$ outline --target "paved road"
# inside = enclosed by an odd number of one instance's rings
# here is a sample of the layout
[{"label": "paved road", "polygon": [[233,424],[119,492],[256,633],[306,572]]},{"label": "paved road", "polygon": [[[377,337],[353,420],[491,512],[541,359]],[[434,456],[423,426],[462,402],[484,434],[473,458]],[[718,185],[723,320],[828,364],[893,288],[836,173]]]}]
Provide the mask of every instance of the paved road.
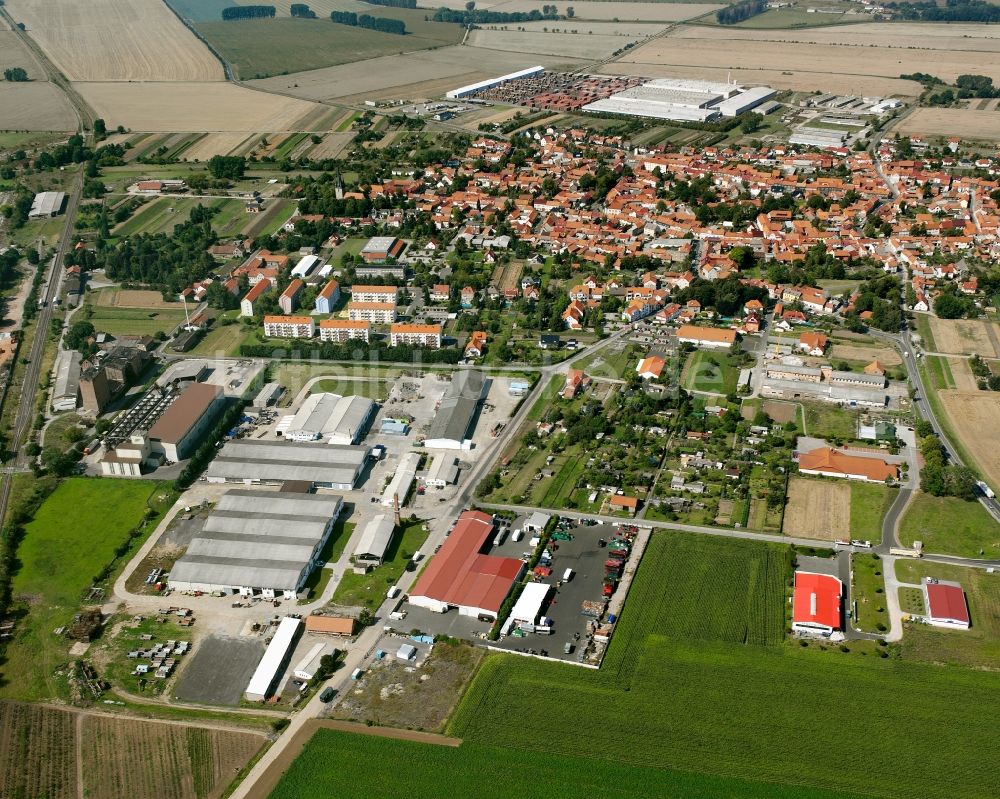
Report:
[{"label": "paved road", "polygon": [[[965,465],[957,450],[945,433],[935,415],[931,405],[917,365],[916,355],[908,340],[908,333],[890,334],[872,330],[871,332],[875,337],[891,343],[900,350],[907,370],[909,379],[915,390],[913,403],[921,418],[929,422],[944,447],[946,458],[957,465]],[[997,499],[979,495],[979,501],[987,511],[996,521],[1000,522],[1000,503]]]}]

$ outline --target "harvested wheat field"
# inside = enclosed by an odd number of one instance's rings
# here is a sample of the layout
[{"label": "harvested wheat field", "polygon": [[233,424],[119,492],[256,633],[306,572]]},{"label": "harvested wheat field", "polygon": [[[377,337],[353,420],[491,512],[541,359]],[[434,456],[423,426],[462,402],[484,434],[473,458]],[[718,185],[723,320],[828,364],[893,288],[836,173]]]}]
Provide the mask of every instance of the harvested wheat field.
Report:
[{"label": "harvested wheat field", "polygon": [[156,797],[160,799],[217,799],[225,791],[238,769],[246,765],[264,742],[264,734],[99,716],[84,717],[80,750],[85,763],[81,794],[94,799],[119,799],[123,797]]},{"label": "harvested wheat field", "polygon": [[[1000,357],[1000,352],[997,348],[997,343],[1000,338],[1000,327],[995,323],[983,320],[947,320],[929,316],[936,352],[960,355],[976,354],[990,358]],[[994,335],[990,336],[990,327]]]},{"label": "harvested wheat field", "polygon": [[205,46],[186,28],[161,0],[7,0],[6,6],[15,20],[24,23],[28,31],[58,68],[72,81],[161,80],[191,81],[224,80],[222,67]]},{"label": "harvested wheat field", "polygon": [[105,119],[109,128],[123,125],[133,130],[168,132],[179,131],[228,132],[282,131],[295,130],[298,122],[315,108],[312,104],[300,100],[255,91],[224,82],[184,83],[79,83],[76,87],[99,116]]},{"label": "harvested wheat field", "polygon": [[[594,20],[618,20],[653,22],[671,22],[689,19],[703,15],[721,8],[722,4],[655,2],[595,2],[591,0],[582,0],[572,4],[575,12],[575,19]],[[501,2],[481,7],[502,12],[526,12],[539,8],[539,4],[533,0],[506,0]],[[464,3],[449,6],[464,8]],[[434,5],[441,5],[435,1]]]},{"label": "harvested wheat field", "polygon": [[901,359],[896,350],[890,347],[867,347],[839,344],[835,344],[830,351],[830,359],[839,359],[870,362],[877,360],[884,366],[895,366],[901,364]]},{"label": "harvested wheat field", "polygon": [[740,39],[781,44],[798,43],[854,48],[868,48],[914,50],[938,50],[953,53],[965,52],[1000,53],[1000,30],[994,26],[971,24],[893,23],[863,23],[816,28],[768,30],[717,26],[709,28],[686,27],[677,30],[671,37],[718,41]]},{"label": "harvested wheat field", "polygon": [[960,439],[960,444],[975,462],[972,466],[976,467],[995,490],[1000,490],[1000,439],[1000,395],[994,392],[978,391],[945,390],[937,392],[953,428]]},{"label": "harvested wheat field", "polygon": [[15,67],[21,67],[25,69],[30,80],[46,80],[45,74],[29,51],[22,42],[19,36],[10,29],[4,20],[0,19],[0,70]]},{"label": "harvested wheat field", "polygon": [[0,81],[0,129],[9,130],[40,131],[72,131],[77,128],[78,119],[72,106],[61,89],[51,83],[43,82],[12,83]]},{"label": "harvested wheat field", "polygon": [[[844,43],[814,43],[807,41],[792,41],[775,44],[771,39],[773,32],[705,26],[699,27],[681,26],[665,36],[622,55],[617,64],[655,65],[735,69],[752,72],[759,70],[781,73],[788,72],[814,75],[813,89],[821,88],[835,91],[864,85],[861,79],[868,77],[898,80],[900,74],[927,70],[932,62],[935,74],[949,81],[969,70],[970,54],[951,50],[925,49],[879,46],[856,46]],[[978,71],[1000,79],[1000,58],[979,59]]]},{"label": "harvested wheat field", "polygon": [[[657,24],[626,22],[581,21],[577,18],[556,21],[548,20],[519,23],[517,29],[532,32],[548,32],[561,34],[623,36],[638,38],[650,36],[663,30],[665,26]],[[500,30],[503,25],[486,25],[482,27],[487,30]]]},{"label": "harvested wheat field", "polygon": [[[375,58],[364,61],[251,81],[246,84],[266,91],[275,91],[307,99],[327,99],[364,95],[366,99],[380,98],[392,94],[391,90],[437,80],[441,88],[436,95],[478,79],[504,74],[525,67],[525,54],[462,46],[451,46],[438,49]],[[564,67],[576,62],[569,58],[532,55],[530,66],[536,63],[551,68]]]},{"label": "harvested wheat field", "polygon": [[183,161],[205,161],[216,155],[227,155],[238,149],[248,138],[246,132],[240,131],[236,132],[211,133],[194,144],[183,153]]},{"label": "harvested wheat field", "polygon": [[952,376],[955,390],[966,392],[964,391],[974,392],[978,390],[978,386],[976,378],[972,372],[967,358],[951,357],[946,359]]},{"label": "harvested wheat field", "polygon": [[847,481],[830,481],[792,477],[789,483],[783,526],[783,534],[831,541],[850,537],[851,487]]},{"label": "harvested wheat field", "polygon": [[996,111],[980,110],[965,108],[918,108],[901,120],[892,130],[903,135],[921,135],[927,137],[960,135],[965,140],[1000,141],[1000,115]]},{"label": "harvested wheat field", "polygon": [[583,36],[570,33],[548,33],[540,31],[529,31],[474,29],[467,38],[467,44],[477,48],[532,54],[552,55],[583,59],[592,58],[596,59],[608,57],[629,42],[642,40],[646,35],[619,36],[615,35],[589,35]]}]

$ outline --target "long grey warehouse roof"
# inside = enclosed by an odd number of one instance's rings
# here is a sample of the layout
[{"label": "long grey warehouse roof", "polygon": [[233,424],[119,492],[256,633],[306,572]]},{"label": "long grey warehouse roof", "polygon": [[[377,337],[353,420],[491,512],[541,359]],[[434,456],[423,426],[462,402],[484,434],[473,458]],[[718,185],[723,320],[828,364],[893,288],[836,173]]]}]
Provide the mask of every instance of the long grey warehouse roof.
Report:
[{"label": "long grey warehouse roof", "polygon": [[271,442],[245,439],[228,442],[209,466],[207,472],[208,479],[228,479],[233,480],[254,479],[267,482],[279,482],[297,480],[338,485],[352,484],[361,471],[370,450],[363,446],[341,446],[318,443]]},{"label": "long grey warehouse roof", "polygon": [[488,390],[488,384],[485,375],[477,370],[464,370],[454,373],[451,383],[442,400],[426,436],[426,440],[452,440],[461,442],[466,436],[471,426],[479,403],[485,396]]},{"label": "long grey warehouse roof", "polygon": [[241,586],[296,590],[318,548],[322,545],[332,521],[340,513],[343,498],[337,495],[287,494],[234,489],[223,496],[170,574],[170,584],[189,583],[217,586]]},{"label": "long grey warehouse roof", "polygon": [[355,558],[373,558],[379,560],[383,558],[391,540],[395,529],[395,522],[392,514],[380,514],[373,517],[366,526],[354,551]]}]

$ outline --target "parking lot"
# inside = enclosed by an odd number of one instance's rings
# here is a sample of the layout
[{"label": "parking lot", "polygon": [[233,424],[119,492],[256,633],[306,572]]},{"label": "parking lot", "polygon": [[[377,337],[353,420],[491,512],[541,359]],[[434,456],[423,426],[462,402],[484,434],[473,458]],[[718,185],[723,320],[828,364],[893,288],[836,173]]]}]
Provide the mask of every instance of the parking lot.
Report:
[{"label": "parking lot", "polygon": [[212,635],[199,643],[191,659],[184,667],[174,692],[177,698],[183,701],[203,704],[238,705],[242,699],[243,693],[265,650],[266,646],[263,639]]},{"label": "parking lot", "polygon": [[[609,543],[614,537],[618,529],[610,524],[580,525],[575,522],[566,531],[572,536],[572,540],[552,540],[549,546],[552,556],[551,575],[539,581],[557,586],[541,613],[552,620],[552,634],[525,633],[522,638],[517,632],[504,637],[495,645],[511,651],[532,652],[573,662],[581,662],[589,636],[593,631],[592,619],[581,614],[583,601],[601,602],[605,574],[604,563],[609,557]],[[531,550],[523,538],[521,542],[506,542],[496,553],[518,558],[522,551]],[[567,568],[573,570],[573,577],[568,581],[561,580]],[[572,644],[572,651],[567,654],[564,650],[567,644]]]}]

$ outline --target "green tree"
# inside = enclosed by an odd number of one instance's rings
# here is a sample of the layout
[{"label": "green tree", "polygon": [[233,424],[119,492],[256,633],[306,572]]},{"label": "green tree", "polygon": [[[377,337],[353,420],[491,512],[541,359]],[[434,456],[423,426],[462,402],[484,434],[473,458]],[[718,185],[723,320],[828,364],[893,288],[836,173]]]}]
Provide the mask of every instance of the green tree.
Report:
[{"label": "green tree", "polygon": [[28,75],[25,69],[20,67],[12,67],[4,70],[4,80],[11,82],[25,82],[29,80]]}]

